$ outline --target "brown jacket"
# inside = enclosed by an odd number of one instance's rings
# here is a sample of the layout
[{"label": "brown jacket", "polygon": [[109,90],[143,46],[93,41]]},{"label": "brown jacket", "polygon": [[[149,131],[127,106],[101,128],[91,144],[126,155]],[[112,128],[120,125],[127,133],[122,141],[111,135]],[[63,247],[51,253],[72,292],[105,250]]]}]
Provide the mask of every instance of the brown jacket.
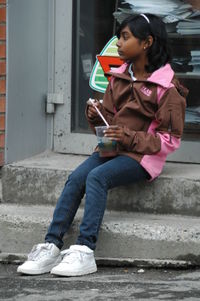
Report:
[{"label": "brown jacket", "polygon": [[[147,74],[144,78],[137,78],[137,80],[133,81],[128,71],[128,65],[124,64],[114,72],[109,73],[112,77],[104,96],[101,111],[107,121],[111,125],[120,125],[124,127],[125,135],[124,141],[118,144],[118,154],[128,155],[139,162],[148,171],[153,179],[161,173],[164,163],[168,154],[172,152],[180,146],[180,138],[183,132],[185,111],[186,104],[185,97],[187,93],[187,89],[183,88],[175,77],[170,65],[167,64],[151,74]],[[86,115],[90,126],[95,133],[94,127],[103,123],[99,116],[93,119],[88,118],[86,108]]]}]

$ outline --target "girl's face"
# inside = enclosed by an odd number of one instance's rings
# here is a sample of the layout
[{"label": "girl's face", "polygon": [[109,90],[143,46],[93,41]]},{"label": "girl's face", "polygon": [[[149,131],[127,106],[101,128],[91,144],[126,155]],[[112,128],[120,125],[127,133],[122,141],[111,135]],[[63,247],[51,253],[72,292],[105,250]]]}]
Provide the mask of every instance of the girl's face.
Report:
[{"label": "girl's face", "polygon": [[142,57],[146,53],[145,50],[147,47],[146,42],[144,41],[139,40],[138,38],[134,37],[128,26],[127,26],[123,28],[120,33],[120,38],[119,38],[117,43],[116,44],[118,48],[118,52],[121,59],[125,61],[130,60],[130,61],[134,61],[142,55]]}]

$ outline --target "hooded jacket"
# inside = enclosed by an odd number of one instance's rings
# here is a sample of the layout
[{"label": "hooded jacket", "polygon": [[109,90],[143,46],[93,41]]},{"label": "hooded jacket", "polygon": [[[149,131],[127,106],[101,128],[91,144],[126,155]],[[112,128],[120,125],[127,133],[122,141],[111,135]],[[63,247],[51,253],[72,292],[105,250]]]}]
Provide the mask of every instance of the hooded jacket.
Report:
[{"label": "hooded jacket", "polygon": [[[125,135],[123,141],[118,144],[118,155],[126,155],[138,161],[149,174],[151,180],[157,177],[161,172],[165,163],[167,156],[179,148],[184,126],[184,122],[186,102],[185,98],[188,92],[187,89],[180,85],[179,81],[175,77],[174,72],[169,63],[150,74],[146,74],[143,78],[132,79],[128,71],[129,65],[125,63],[113,72],[108,72],[107,75],[111,76],[109,84],[104,95],[103,102],[100,110],[110,125],[118,125],[123,126]],[[92,119],[87,116],[87,107],[86,114],[91,129],[95,132],[94,126],[103,125],[102,119],[98,116]],[[98,151],[98,147],[94,150]]]}]

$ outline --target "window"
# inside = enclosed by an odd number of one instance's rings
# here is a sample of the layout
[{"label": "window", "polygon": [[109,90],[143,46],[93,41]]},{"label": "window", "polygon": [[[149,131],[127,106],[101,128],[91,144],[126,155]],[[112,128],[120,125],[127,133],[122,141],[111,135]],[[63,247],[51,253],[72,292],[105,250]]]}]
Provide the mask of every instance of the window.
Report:
[{"label": "window", "polygon": [[84,114],[86,102],[89,97],[96,98],[102,98],[102,95],[92,90],[89,86],[89,79],[92,68],[96,60],[96,55],[100,53],[100,52],[107,42],[113,35],[114,18],[113,13],[115,10],[116,0],[74,0],[73,15],[74,19],[73,26],[73,54],[72,87],[72,131],[75,132],[85,133],[89,132],[88,125]]},{"label": "window", "polygon": [[184,133],[184,140],[199,140],[200,136],[200,95],[199,91],[200,77],[200,0],[194,0],[135,0],[77,0],[74,1],[73,56],[73,80],[72,89],[73,93],[72,102],[72,131],[77,132],[89,132],[88,126],[84,113],[86,100],[90,97],[103,98],[96,92],[92,91],[89,85],[89,79],[92,68],[98,54],[113,35],[115,28],[117,22],[121,22],[125,17],[131,14],[146,12],[154,13],[158,10],[165,23],[168,31],[173,54],[173,61],[172,66],[181,83],[189,89],[189,94],[187,100],[187,104]]}]

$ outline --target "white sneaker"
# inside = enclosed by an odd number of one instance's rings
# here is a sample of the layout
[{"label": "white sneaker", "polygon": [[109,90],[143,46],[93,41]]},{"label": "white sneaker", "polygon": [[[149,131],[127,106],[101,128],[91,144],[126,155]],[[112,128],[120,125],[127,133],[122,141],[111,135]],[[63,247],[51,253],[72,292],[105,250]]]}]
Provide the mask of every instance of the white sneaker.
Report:
[{"label": "white sneaker", "polygon": [[28,256],[28,260],[18,267],[17,271],[18,273],[22,273],[30,275],[37,275],[45,273],[50,272],[52,268],[60,263],[62,259],[62,257],[60,253],[60,250],[55,244],[46,242],[47,243],[39,244],[35,245]]},{"label": "white sneaker", "polygon": [[72,245],[69,249],[62,251],[61,254],[64,255],[63,261],[51,270],[51,274],[63,276],[79,276],[88,274],[93,273],[97,271],[97,268],[94,256],[94,252],[91,249],[84,245]]}]

